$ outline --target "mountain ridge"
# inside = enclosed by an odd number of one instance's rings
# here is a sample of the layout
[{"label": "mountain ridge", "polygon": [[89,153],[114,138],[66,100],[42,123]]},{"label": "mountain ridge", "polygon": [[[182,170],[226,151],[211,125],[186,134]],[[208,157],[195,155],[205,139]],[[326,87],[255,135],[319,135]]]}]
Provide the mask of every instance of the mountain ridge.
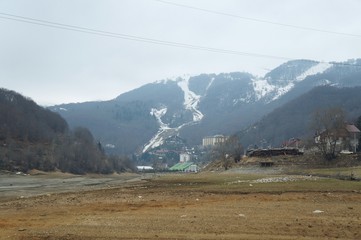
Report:
[{"label": "mountain ridge", "polygon": [[242,142],[252,143],[261,146],[265,144],[272,146],[281,146],[284,141],[293,138],[298,138],[306,141],[312,139],[315,133],[313,132],[311,127],[312,117],[315,111],[332,108],[340,108],[346,113],[346,122],[354,123],[357,118],[361,116],[361,86],[355,87],[349,87],[339,88],[332,86],[319,86],[314,88],[310,91],[296,98],[277,108],[257,122],[249,127],[238,133]]},{"label": "mountain ridge", "polygon": [[[127,154],[137,152],[144,152],[162,144],[167,137],[176,135],[186,139],[188,145],[199,145],[204,136],[219,134],[228,135],[248,126],[278,107],[320,85],[331,85],[340,87],[355,86],[361,85],[359,78],[361,74],[361,59],[356,59],[345,64],[333,63],[324,63],[311,60],[295,60],[287,62],[272,70],[263,77],[256,77],[249,73],[239,72],[212,74],[205,74],[161,80],[141,86],[141,87],[120,95],[114,99],[109,101],[78,104],[68,104],[51,107],[52,111],[57,111],[68,121],[70,126],[75,126],[82,122],[93,131],[99,140],[115,147],[107,150],[111,152]],[[126,140],[121,140],[125,136]]]}]

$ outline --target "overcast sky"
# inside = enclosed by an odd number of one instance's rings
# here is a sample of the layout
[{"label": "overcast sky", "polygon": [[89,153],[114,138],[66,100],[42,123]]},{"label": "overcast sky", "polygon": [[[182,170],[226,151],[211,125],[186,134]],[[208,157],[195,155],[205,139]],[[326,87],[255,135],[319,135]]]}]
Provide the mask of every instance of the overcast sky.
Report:
[{"label": "overcast sky", "polygon": [[[196,75],[202,73],[214,73],[244,71],[260,76],[290,59],[311,59],[319,61],[344,61],[355,58],[361,58],[361,0],[184,0],[166,0],[172,3],[190,6],[186,7],[153,0],[0,0],[0,87],[17,91],[43,105],[111,99],[122,93],[155,81],[183,75]],[[196,49],[185,48],[124,39],[119,35],[101,36],[99,31],[128,35],[160,41],[173,42],[197,46]],[[26,23],[24,18],[13,17],[11,21],[8,14],[96,30],[93,34],[80,32],[79,28],[68,30],[41,25],[50,23],[36,21],[37,24]],[[200,50],[199,47],[236,51],[238,54],[231,54]],[[280,57],[286,58],[257,57],[252,54]],[[319,29],[313,31],[292,26]],[[240,51],[251,55],[240,55]],[[281,24],[292,25],[287,27]]]}]

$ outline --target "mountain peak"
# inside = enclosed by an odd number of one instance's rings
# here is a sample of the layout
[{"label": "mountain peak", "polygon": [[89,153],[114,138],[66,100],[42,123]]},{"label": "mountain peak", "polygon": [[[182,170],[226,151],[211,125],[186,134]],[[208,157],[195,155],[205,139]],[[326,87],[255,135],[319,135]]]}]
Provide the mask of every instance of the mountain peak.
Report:
[{"label": "mountain peak", "polygon": [[285,103],[309,91],[316,86],[327,84],[341,86],[361,86],[361,68],[356,65],[360,60],[355,60],[346,64],[325,63],[309,60],[293,60],[285,63],[271,71],[262,78],[243,72],[237,72],[213,74],[202,74],[195,76],[186,75],[150,83],[126,93],[122,94],[112,101],[101,103],[94,103],[60,106],[69,111],[54,110],[58,112],[68,120],[71,126],[84,125],[90,129],[106,144],[111,144],[116,147],[111,150],[117,153],[131,153],[137,151],[147,151],[162,144],[165,140],[172,136],[179,136],[183,138],[191,145],[200,143],[203,136],[221,133],[225,135],[233,133],[253,123],[266,114]]},{"label": "mountain peak", "polygon": [[318,62],[310,60],[293,60],[285,63],[274,69],[265,75],[265,79],[267,79],[270,84],[275,85],[283,86],[288,84],[290,80],[294,80],[295,79],[310,68],[318,64]]}]

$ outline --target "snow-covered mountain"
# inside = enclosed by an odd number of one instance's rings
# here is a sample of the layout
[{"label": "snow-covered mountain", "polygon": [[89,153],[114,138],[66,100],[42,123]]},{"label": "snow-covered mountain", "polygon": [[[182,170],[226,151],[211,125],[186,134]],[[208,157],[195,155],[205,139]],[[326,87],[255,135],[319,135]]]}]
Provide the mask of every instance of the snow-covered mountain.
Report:
[{"label": "snow-covered mountain", "polygon": [[268,73],[263,77],[257,77],[247,73],[239,72],[215,74],[203,74],[196,76],[186,76],[158,81],[120,95],[115,99],[110,101],[62,105],[52,107],[53,110],[58,112],[69,122],[70,126],[84,125],[92,130],[95,136],[103,143],[114,147],[108,150],[117,153],[145,152],[162,144],[166,138],[177,135],[185,139],[189,145],[201,144],[202,137],[217,134],[231,134],[253,123],[272,110],[320,85],[347,86],[361,86],[361,60],[355,60],[344,63],[324,63],[308,60],[294,60],[283,64]]}]

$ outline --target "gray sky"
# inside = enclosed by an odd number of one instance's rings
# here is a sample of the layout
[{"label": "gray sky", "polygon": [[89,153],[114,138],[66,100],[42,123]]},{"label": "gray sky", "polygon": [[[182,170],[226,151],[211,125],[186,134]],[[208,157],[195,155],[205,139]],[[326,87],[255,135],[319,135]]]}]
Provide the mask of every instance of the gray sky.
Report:
[{"label": "gray sky", "polygon": [[[0,17],[9,17],[3,13],[110,32],[198,46],[296,59],[311,59],[321,61],[344,61],[355,58],[361,58],[361,1],[357,0],[199,0],[166,0],[170,2],[233,15],[229,16],[167,4],[160,1],[146,0],[0,0]],[[262,77],[266,72],[288,60],[265,57],[244,56],[236,54],[228,54],[160,45],[55,28],[0,18],[0,87],[18,91],[42,105],[112,99],[122,93],[133,89],[150,82],[186,74],[195,75],[202,73],[216,73],[238,71],[246,71]],[[244,18],[249,18],[340,33],[348,33],[356,36],[329,33],[248,20]]]}]

